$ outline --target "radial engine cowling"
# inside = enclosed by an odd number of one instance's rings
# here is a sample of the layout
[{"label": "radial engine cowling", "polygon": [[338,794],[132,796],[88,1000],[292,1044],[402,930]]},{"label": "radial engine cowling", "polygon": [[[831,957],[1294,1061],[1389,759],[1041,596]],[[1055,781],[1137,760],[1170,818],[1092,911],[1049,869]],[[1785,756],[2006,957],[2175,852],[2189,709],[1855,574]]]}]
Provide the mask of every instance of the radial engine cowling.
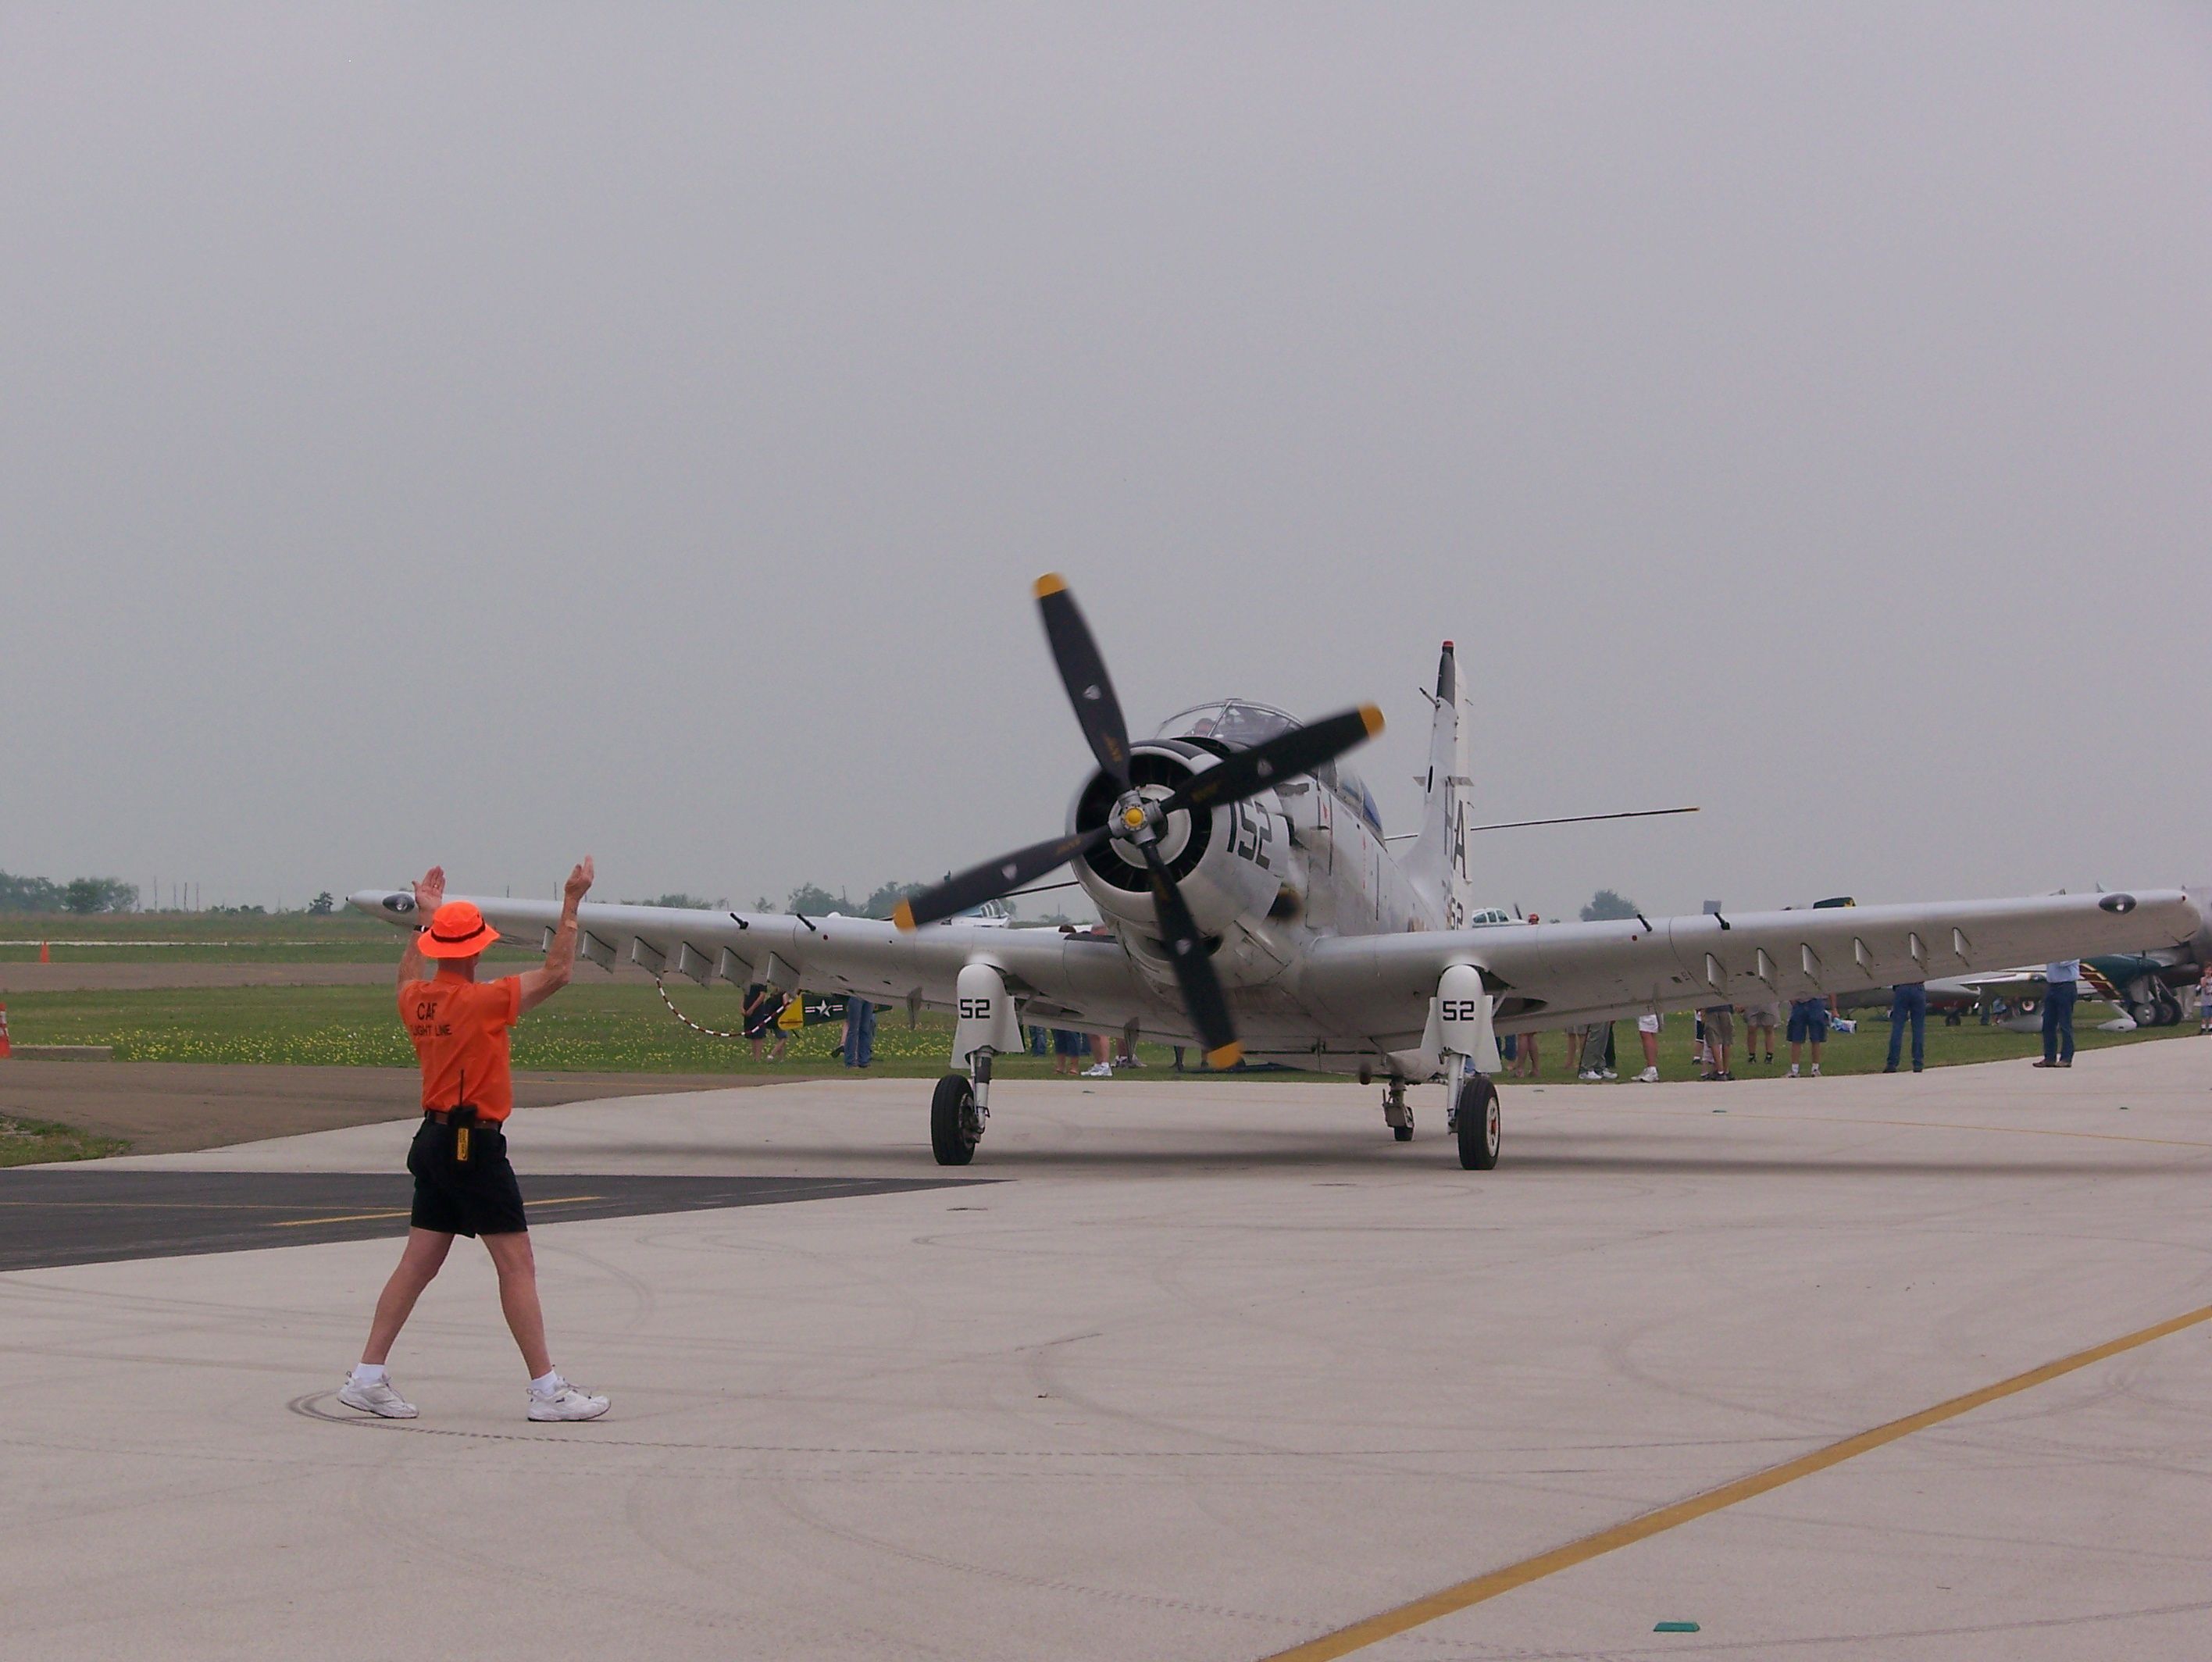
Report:
[{"label": "radial engine cowling", "polygon": [[[1288,828],[1270,792],[1237,805],[1176,812],[1161,828],[1160,853],[1180,887],[1200,931],[1211,937],[1224,934],[1238,919],[1264,915],[1276,899]],[[1139,847],[1116,837],[1076,863],[1074,872],[1104,916],[1149,935],[1158,929],[1147,868]],[[1131,747],[1130,768],[1133,788],[1146,798],[1159,801],[1219,759],[1215,753],[1191,741],[1170,738],[1139,743]],[[1104,825],[1116,810],[1121,787],[1101,772],[1093,775],[1078,794],[1071,811],[1070,829],[1080,833]]]}]

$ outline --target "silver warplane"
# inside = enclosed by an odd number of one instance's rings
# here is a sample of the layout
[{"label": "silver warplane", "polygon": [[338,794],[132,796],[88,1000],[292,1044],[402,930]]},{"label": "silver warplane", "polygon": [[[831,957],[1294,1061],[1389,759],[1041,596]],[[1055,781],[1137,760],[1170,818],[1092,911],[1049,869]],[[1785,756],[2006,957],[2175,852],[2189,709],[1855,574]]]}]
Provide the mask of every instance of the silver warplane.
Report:
[{"label": "silver warplane", "polygon": [[[1022,1052],[1024,1022],[1200,1046],[1217,1068],[1247,1058],[1385,1080],[1384,1119],[1402,1141],[1413,1134],[1407,1086],[1440,1080],[1462,1166],[1486,1171],[1501,1154],[1497,1035],[1727,1002],[1767,1002],[2056,958],[2172,948],[2205,927],[2197,907],[2178,889],[1528,925],[1479,923],[1469,902],[1468,722],[1452,643],[1444,643],[1437,674],[1423,816],[1418,833],[1394,855],[1370,795],[1340,757],[1382,728],[1373,706],[1304,725],[1270,706],[1234,699],[1193,707],[1133,744],[1102,656],[1065,583],[1048,575],[1035,590],[1051,650],[1096,765],[1075,792],[1064,834],[956,874],[901,907],[896,921],[585,904],[580,952],[608,969],[623,957],[655,974],[829,992],[954,1015],[950,1070],[933,1093],[931,1143],[939,1164],[968,1165],[987,1126],[994,1057]],[[1108,924],[1093,934],[980,925],[959,915],[1036,882],[1067,865]],[[470,896],[509,938],[550,937],[556,904]],[[352,895],[353,906],[398,924],[415,924],[411,895],[381,889]]]}]

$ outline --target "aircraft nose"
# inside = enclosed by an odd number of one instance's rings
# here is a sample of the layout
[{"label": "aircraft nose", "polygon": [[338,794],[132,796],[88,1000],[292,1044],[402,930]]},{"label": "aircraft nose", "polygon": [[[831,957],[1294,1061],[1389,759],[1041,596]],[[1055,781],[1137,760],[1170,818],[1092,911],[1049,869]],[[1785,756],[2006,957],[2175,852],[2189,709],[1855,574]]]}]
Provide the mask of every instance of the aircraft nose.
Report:
[{"label": "aircraft nose", "polygon": [[411,891],[385,889],[356,891],[348,896],[348,905],[361,912],[388,920],[412,916],[415,911],[415,903]]}]

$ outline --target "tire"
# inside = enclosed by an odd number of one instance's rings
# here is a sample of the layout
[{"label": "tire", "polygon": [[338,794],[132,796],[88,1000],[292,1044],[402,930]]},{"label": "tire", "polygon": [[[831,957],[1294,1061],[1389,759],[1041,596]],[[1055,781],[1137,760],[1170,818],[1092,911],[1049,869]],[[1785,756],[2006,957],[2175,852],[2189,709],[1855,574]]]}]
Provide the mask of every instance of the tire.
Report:
[{"label": "tire", "polygon": [[1391,1127],[1395,1140],[1401,1143],[1410,1142],[1413,1136],[1413,1128],[1410,1125],[1402,1125]]},{"label": "tire", "polygon": [[2182,1017],[2182,1008],[2179,1001],[2169,997],[2162,996],[2156,1001],[2156,1025],[2162,1027],[2172,1027],[2179,1024]]},{"label": "tire", "polygon": [[2160,1024],[2160,1010],[2155,1003],[2147,1000],[2130,1000],[2124,1006],[2126,1012],[2139,1028],[2149,1028]]},{"label": "tire", "polygon": [[1457,1105],[1456,1128],[1460,1161],[1463,1169],[1485,1171],[1495,1168],[1502,1149],[1502,1111],[1497,1088],[1488,1077],[1478,1075],[1468,1079],[1462,1086]]},{"label": "tire", "polygon": [[975,1113],[973,1089],[969,1080],[962,1075],[949,1075],[938,1081],[931,1106],[931,1143],[937,1164],[943,1166],[965,1166],[971,1163],[980,1129]]}]

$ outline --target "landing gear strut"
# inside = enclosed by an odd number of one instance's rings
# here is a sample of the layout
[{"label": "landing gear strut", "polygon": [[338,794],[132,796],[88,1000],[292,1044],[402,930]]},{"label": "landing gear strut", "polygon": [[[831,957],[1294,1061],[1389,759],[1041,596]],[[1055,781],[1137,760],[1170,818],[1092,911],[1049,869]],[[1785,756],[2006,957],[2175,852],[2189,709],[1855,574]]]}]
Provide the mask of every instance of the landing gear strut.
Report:
[{"label": "landing gear strut", "polygon": [[1413,1112],[1406,1099],[1406,1082],[1402,1077],[1394,1075],[1388,1080],[1383,1103],[1384,1123],[1391,1129],[1395,1140],[1401,1143],[1412,1140],[1415,1128]]}]

